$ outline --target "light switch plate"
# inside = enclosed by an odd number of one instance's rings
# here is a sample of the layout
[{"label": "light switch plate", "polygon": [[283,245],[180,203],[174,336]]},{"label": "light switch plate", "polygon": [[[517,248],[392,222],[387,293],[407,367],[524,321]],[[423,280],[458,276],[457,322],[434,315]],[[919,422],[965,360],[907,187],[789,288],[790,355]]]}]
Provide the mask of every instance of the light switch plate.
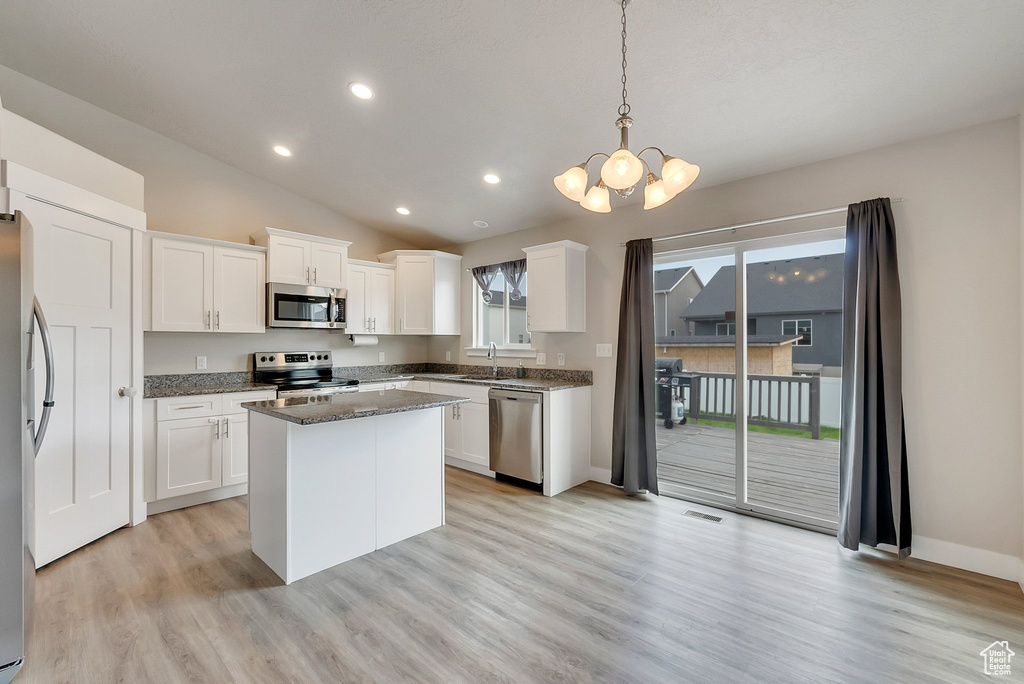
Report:
[{"label": "light switch plate", "polygon": [[565,357],[564,353],[558,353],[557,356],[557,363],[560,367],[565,365]]},{"label": "light switch plate", "polygon": [[378,354],[378,360],[381,364],[385,362],[385,352],[381,351]]},{"label": "light switch plate", "polygon": [[542,366],[546,364],[546,353],[542,352],[538,352],[535,359],[536,365]]},{"label": "light switch plate", "polygon": [[451,360],[451,351],[446,351],[446,361],[450,362]]},{"label": "light switch plate", "polygon": [[207,356],[196,356],[196,370],[207,370]]},{"label": "light switch plate", "polygon": [[597,357],[612,357],[612,344],[596,344],[596,353]]}]

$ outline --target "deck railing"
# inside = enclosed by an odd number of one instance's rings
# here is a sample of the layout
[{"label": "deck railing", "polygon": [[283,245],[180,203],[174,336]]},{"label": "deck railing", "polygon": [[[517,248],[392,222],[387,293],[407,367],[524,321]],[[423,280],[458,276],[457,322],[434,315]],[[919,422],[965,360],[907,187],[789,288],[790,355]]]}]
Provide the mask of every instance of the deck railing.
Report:
[{"label": "deck railing", "polygon": [[[821,426],[820,377],[804,376],[747,375],[747,424],[810,431],[813,439],[819,439]],[[687,409],[691,420],[708,419],[735,422],[735,374],[702,372],[691,380],[689,400]]]}]

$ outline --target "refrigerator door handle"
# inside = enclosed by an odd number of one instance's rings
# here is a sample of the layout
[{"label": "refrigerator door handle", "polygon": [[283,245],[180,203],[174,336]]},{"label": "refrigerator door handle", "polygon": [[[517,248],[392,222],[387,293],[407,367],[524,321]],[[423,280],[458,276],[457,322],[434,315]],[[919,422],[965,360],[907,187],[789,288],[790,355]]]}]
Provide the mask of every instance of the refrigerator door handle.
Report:
[{"label": "refrigerator door handle", "polygon": [[33,439],[35,453],[38,454],[47,430],[51,412],[54,405],[54,359],[50,332],[41,306],[37,298],[33,298],[33,315],[38,324],[41,341],[43,346],[46,374],[45,392],[42,404],[42,411],[39,417]]}]

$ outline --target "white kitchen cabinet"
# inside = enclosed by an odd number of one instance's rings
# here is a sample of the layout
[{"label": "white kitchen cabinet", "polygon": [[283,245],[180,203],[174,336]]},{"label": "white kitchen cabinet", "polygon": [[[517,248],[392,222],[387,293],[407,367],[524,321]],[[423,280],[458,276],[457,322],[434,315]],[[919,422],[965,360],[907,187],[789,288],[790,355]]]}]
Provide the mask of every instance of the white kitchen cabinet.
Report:
[{"label": "white kitchen cabinet", "polygon": [[432,383],[430,385],[430,393],[470,398],[471,402],[447,407],[445,414],[445,450],[446,462],[450,459],[456,459],[450,465],[462,466],[466,462],[478,467],[473,470],[486,471],[489,464],[489,418],[488,387],[484,387],[454,383]]},{"label": "white kitchen cabinet", "polygon": [[421,335],[461,335],[460,311],[461,256],[435,251],[409,250],[398,250],[378,255],[381,261],[395,265],[395,316],[397,320],[396,332],[400,334]]},{"label": "white kitchen cabinet", "polygon": [[570,241],[561,241],[522,249],[527,255],[528,289],[531,295],[527,299],[527,327],[532,332],[586,332],[586,245]]},{"label": "white kitchen cabinet", "polygon": [[352,242],[269,228],[251,236],[252,243],[267,248],[267,265],[266,282],[332,288],[346,288],[348,265],[348,249]]},{"label": "white kitchen cabinet", "polygon": [[393,325],[395,297],[395,266],[387,264],[350,260],[348,268],[347,307],[347,320],[346,334],[391,334],[395,330]]},{"label": "white kitchen cabinet", "polygon": [[396,389],[406,389],[409,384],[408,380],[387,380],[389,381],[369,382],[360,382],[358,386],[358,392],[382,391]]},{"label": "white kitchen cabinet", "polygon": [[219,417],[210,417],[164,421],[157,424],[157,469],[156,478],[157,498],[162,499],[206,490],[221,486],[223,467],[221,434],[223,419]]},{"label": "white kitchen cabinet", "polygon": [[248,392],[147,399],[144,403],[144,473],[146,496],[152,513],[245,493],[244,487],[248,478],[248,411],[240,405],[246,402],[273,399],[277,396],[275,391]]},{"label": "white kitchen cabinet", "polygon": [[261,333],[265,332],[265,278],[266,256],[262,248],[190,237],[152,235],[150,242],[150,331]]}]

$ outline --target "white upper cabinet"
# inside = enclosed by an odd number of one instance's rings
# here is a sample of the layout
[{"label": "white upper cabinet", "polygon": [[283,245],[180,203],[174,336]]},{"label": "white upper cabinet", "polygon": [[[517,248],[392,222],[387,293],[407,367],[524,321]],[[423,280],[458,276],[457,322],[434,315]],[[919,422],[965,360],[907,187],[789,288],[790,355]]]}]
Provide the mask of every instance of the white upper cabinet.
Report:
[{"label": "white upper cabinet", "polygon": [[460,310],[461,256],[436,251],[398,250],[379,255],[381,261],[395,265],[395,316],[397,320],[395,331],[399,334],[426,335],[461,335],[460,320]]},{"label": "white upper cabinet", "polygon": [[151,315],[150,330],[184,332],[230,332],[261,333],[265,331],[265,253],[261,248],[189,237],[151,234],[150,300]]},{"label": "white upper cabinet", "polygon": [[348,249],[350,242],[271,228],[267,228],[251,237],[253,243],[267,248],[267,282],[335,288],[345,288],[348,268]]},{"label": "white upper cabinet", "polygon": [[350,260],[348,265],[347,310],[347,319],[346,334],[393,334],[394,300],[395,266],[363,261]]},{"label": "white upper cabinet", "polygon": [[527,327],[532,332],[586,332],[586,256],[587,246],[571,241],[561,241],[522,249],[527,254],[527,274],[529,295],[527,299]]}]

